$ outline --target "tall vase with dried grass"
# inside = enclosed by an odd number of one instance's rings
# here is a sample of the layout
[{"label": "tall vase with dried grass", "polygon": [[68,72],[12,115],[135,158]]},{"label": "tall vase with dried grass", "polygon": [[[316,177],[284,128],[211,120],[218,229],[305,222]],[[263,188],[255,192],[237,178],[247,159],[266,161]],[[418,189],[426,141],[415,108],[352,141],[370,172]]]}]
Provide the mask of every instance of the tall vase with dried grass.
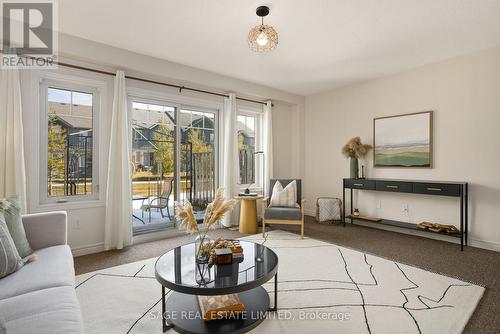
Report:
[{"label": "tall vase with dried grass", "polygon": [[196,261],[201,262],[207,262],[212,246],[207,235],[209,231],[214,228],[217,222],[221,220],[225,215],[231,211],[236,203],[235,199],[225,200],[223,188],[219,188],[216,192],[214,201],[209,204],[206,208],[204,216],[203,223],[199,225],[194,214],[191,203],[187,202],[184,206],[180,202],[175,202],[176,214],[176,218],[180,223],[179,228],[186,230],[186,232],[192,235],[196,234],[195,247]]},{"label": "tall vase with dried grass", "polygon": [[359,174],[358,159],[364,157],[372,147],[371,145],[365,144],[362,143],[360,137],[354,137],[349,140],[342,148],[342,153],[346,158],[350,158],[350,178],[357,179]]}]

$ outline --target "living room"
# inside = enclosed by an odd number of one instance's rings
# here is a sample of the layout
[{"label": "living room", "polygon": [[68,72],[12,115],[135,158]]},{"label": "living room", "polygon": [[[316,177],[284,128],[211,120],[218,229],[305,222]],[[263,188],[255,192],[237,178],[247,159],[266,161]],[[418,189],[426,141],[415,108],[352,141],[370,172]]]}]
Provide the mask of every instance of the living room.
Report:
[{"label": "living room", "polygon": [[499,303],[500,230],[495,222],[500,213],[500,162],[493,147],[500,123],[500,1],[319,1],[159,1],[32,1],[1,1],[0,153],[0,333],[300,333],[495,333],[500,332]]}]

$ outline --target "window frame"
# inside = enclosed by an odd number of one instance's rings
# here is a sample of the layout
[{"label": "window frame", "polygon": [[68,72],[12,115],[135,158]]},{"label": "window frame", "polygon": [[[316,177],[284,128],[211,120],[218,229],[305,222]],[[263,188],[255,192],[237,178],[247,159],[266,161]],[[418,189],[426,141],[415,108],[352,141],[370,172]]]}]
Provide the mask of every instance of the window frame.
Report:
[{"label": "window frame", "polygon": [[[236,123],[238,116],[255,117],[255,151],[260,151],[262,146],[263,110],[256,108],[246,107],[239,107],[236,113]],[[262,159],[257,159],[255,165],[255,182],[250,184],[244,184],[240,183],[239,177],[240,173],[239,166],[240,165],[239,161],[236,162],[238,169],[238,184],[241,190],[248,188],[253,191],[261,191],[263,188],[263,177],[262,173],[263,163]]]},{"label": "window frame", "polygon": [[[53,78],[41,78],[39,88],[40,127],[39,144],[40,154],[38,158],[39,168],[39,197],[38,201],[39,205],[43,205],[73,203],[81,203],[95,201],[101,199],[100,194],[99,177],[100,173],[99,164],[100,160],[99,149],[99,120],[101,112],[102,97],[100,85],[96,85],[84,83],[86,79],[78,80],[68,80]],[[92,105],[93,109],[92,116],[92,193],[87,195],[49,196],[47,192],[48,182],[47,170],[48,158],[48,88],[53,88],[92,94]]]}]

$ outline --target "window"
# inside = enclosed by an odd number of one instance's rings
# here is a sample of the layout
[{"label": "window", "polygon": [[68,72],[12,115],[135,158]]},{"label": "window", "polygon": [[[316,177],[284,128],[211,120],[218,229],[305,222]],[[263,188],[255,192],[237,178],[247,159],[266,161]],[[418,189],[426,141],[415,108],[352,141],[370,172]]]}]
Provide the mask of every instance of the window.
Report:
[{"label": "window", "polygon": [[258,119],[257,115],[238,114],[237,117],[238,150],[239,154],[239,168],[240,174],[239,183],[245,185],[251,185],[256,183],[256,177],[255,158],[254,154],[256,150],[256,141],[257,123]]},{"label": "window", "polygon": [[42,162],[41,170],[42,176],[42,202],[47,202],[97,198],[97,182],[95,127],[95,115],[98,105],[98,94],[96,89],[69,86],[61,83],[42,83],[42,129],[41,133],[43,137],[41,142]]}]

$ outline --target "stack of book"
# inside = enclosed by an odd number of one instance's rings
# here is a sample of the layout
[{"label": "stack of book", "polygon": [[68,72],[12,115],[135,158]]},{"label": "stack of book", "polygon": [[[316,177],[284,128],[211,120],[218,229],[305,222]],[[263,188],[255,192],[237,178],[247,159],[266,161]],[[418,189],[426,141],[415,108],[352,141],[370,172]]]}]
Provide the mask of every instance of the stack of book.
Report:
[{"label": "stack of book", "polygon": [[200,308],[201,314],[206,322],[207,321],[222,319],[229,319],[227,318],[236,319],[241,315],[245,309],[244,305],[239,298],[238,294],[227,294],[229,295],[207,296],[198,296],[198,300]]},{"label": "stack of book", "polygon": [[254,197],[258,196],[258,194],[256,193],[251,193],[253,192],[247,193],[241,192],[237,195],[241,196]]},{"label": "stack of book", "polygon": [[228,246],[231,250],[233,259],[236,259],[243,258],[243,249],[239,241],[238,240],[234,240],[229,242]]}]

